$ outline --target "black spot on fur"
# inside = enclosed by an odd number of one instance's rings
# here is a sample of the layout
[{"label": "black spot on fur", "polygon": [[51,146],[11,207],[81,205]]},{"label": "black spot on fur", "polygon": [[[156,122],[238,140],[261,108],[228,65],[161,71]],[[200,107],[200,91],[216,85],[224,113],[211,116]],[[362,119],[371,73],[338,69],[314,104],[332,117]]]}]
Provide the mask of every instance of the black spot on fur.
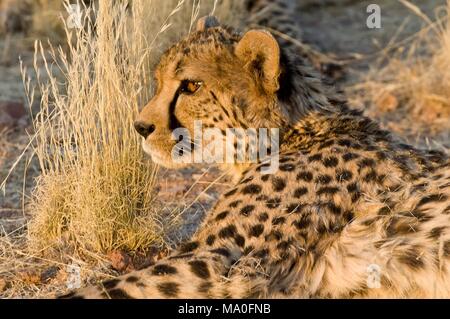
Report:
[{"label": "black spot on fur", "polygon": [[199,244],[198,242],[194,241],[195,242],[190,242],[182,244],[178,250],[181,253],[188,253],[193,251],[198,248]]},{"label": "black spot on fur", "polygon": [[174,282],[162,282],[164,283],[160,283],[157,285],[157,289],[165,296],[168,297],[176,297],[179,291],[179,284],[178,284]]},{"label": "black spot on fur", "polygon": [[448,257],[450,257],[450,240],[449,240],[445,242],[444,241],[443,248],[443,256]]},{"label": "black spot on fur", "polygon": [[270,198],[268,196],[264,195],[260,195],[256,197],[255,200],[258,201],[266,201]]},{"label": "black spot on fur", "polygon": [[324,174],[322,175],[317,176],[316,181],[315,179],[316,183],[320,184],[325,185],[329,184],[332,180],[332,177],[329,175]]},{"label": "black spot on fur", "polygon": [[244,247],[245,245],[245,238],[241,235],[237,234],[234,239],[236,244],[240,247]]},{"label": "black spot on fur", "polygon": [[349,211],[345,211],[344,214],[344,219],[347,223],[351,222],[354,218],[354,216],[353,212]]},{"label": "black spot on fur", "polygon": [[342,157],[345,162],[348,162],[358,158],[359,156],[358,154],[354,153],[350,153],[352,152],[348,153],[347,153],[342,156],[344,157]]},{"label": "black spot on fur", "polygon": [[450,205],[448,206],[444,209],[442,213],[446,215],[449,215],[450,213]]},{"label": "black spot on fur", "polygon": [[380,219],[379,216],[375,216],[377,217],[374,217],[367,219],[362,222],[363,225],[369,227],[373,225],[374,223]]},{"label": "black spot on fur", "polygon": [[428,235],[428,238],[434,239],[438,239],[442,234],[445,231],[446,227],[444,226],[439,226],[441,227],[436,227],[432,229]]},{"label": "black spot on fur", "polygon": [[391,210],[392,209],[388,206],[385,206],[381,208],[378,211],[378,215],[381,216],[386,216],[390,214]]},{"label": "black spot on fur", "polygon": [[370,158],[364,158],[358,162],[358,166],[360,169],[367,168],[371,168],[375,166],[376,164],[375,160],[374,160]]},{"label": "black spot on fur", "polygon": [[422,269],[425,265],[422,259],[421,260],[421,256],[420,252],[416,249],[414,248],[408,248],[407,250],[402,253],[404,254],[398,257],[399,261],[404,264],[408,266],[412,269],[414,270],[418,270]]},{"label": "black spot on fur", "polygon": [[255,195],[260,193],[262,189],[260,185],[255,184],[251,184],[246,186],[242,189],[242,193],[244,194],[248,194]]},{"label": "black spot on fur", "polygon": [[234,195],[237,191],[239,189],[235,188],[231,190],[224,194],[226,195],[223,196],[228,197]]},{"label": "black spot on fur", "polygon": [[305,171],[301,171],[297,176],[297,180],[299,181],[301,180],[307,182],[311,182],[313,178],[313,174],[311,172]]},{"label": "black spot on fur", "polygon": [[334,203],[333,202],[329,202],[325,204],[329,211],[333,212],[332,213],[336,215],[340,215],[342,211],[341,208]]},{"label": "black spot on fur", "polygon": [[219,237],[224,239],[227,238],[234,237],[236,233],[236,226],[234,225],[230,225],[220,230],[219,235]]},{"label": "black spot on fur", "polygon": [[134,299],[129,295],[122,289],[112,289],[107,291],[107,296],[112,299]]},{"label": "black spot on fur", "polygon": [[326,141],[320,144],[318,148],[320,150],[327,148],[333,145],[334,144],[334,140],[329,140],[327,141]]},{"label": "black spot on fur", "polygon": [[417,232],[418,230],[418,226],[410,223],[408,220],[404,220],[404,218],[394,216],[394,217],[391,218],[389,223],[386,229],[386,233],[388,237],[392,237],[402,235],[404,235]]},{"label": "black spot on fur", "polygon": [[359,191],[359,187],[357,183],[350,183],[352,184],[348,184],[347,187],[348,192],[353,193],[357,192]]},{"label": "black spot on fur", "polygon": [[274,191],[279,192],[281,192],[286,187],[286,183],[284,179],[277,177],[273,177],[272,180],[272,184]]},{"label": "black spot on fur", "polygon": [[297,229],[301,230],[305,229],[310,225],[311,221],[308,215],[304,215],[298,220],[293,222],[292,225],[294,225]]},{"label": "black spot on fur", "polygon": [[386,159],[387,158],[387,154],[386,153],[382,151],[378,151],[377,153],[376,151],[376,156],[378,160],[382,161]]},{"label": "black spot on fur", "polygon": [[213,287],[213,284],[210,282],[204,282],[200,284],[198,288],[198,292],[202,294],[206,294],[207,295],[212,287]]},{"label": "black spot on fur", "polygon": [[281,242],[277,245],[277,249],[284,251],[288,249],[291,244],[289,241],[283,241]]},{"label": "black spot on fur", "polygon": [[255,257],[258,258],[262,259],[266,257],[267,257],[267,256],[269,252],[267,249],[263,249],[256,251],[254,254]]},{"label": "black spot on fur", "polygon": [[215,220],[216,218],[216,221],[219,221],[224,219],[228,216],[229,212],[230,211],[225,211],[220,213],[216,216]]},{"label": "black spot on fur", "polygon": [[272,209],[278,208],[280,206],[281,202],[281,198],[277,197],[270,199],[266,202],[266,204],[267,208]]},{"label": "black spot on fur", "polygon": [[258,219],[260,222],[264,222],[268,220],[269,217],[267,213],[263,212],[265,213],[262,213],[260,214]]},{"label": "black spot on fur", "polygon": [[241,200],[238,200],[231,202],[229,205],[230,208],[235,208],[241,204],[242,202]]},{"label": "black spot on fur", "polygon": [[175,267],[165,264],[159,264],[154,266],[151,273],[156,276],[167,275],[172,275],[177,273],[177,271]]},{"label": "black spot on fur", "polygon": [[432,194],[422,198],[417,205],[417,209],[418,208],[422,206],[431,202],[443,202],[447,200],[447,195],[443,194]]},{"label": "black spot on fur", "polygon": [[265,182],[268,181],[271,175],[270,174],[266,174],[261,176],[261,180]]},{"label": "black spot on fur", "polygon": [[214,243],[216,239],[216,236],[214,235],[209,235],[206,240],[206,244],[210,246],[212,246]]},{"label": "black spot on fur", "polygon": [[338,182],[349,181],[352,179],[353,175],[349,170],[339,170],[336,175],[336,179]]},{"label": "black spot on fur", "polygon": [[363,178],[364,181],[369,183],[372,182],[376,181],[377,179],[377,174],[375,170],[371,169],[369,173],[366,174]]},{"label": "black spot on fur", "polygon": [[171,260],[180,259],[184,259],[191,258],[193,255],[193,253],[187,253],[185,254],[181,254],[173,256],[171,256],[167,259]]},{"label": "black spot on fur", "polygon": [[376,182],[380,184],[383,184],[387,176],[385,174],[381,174],[376,177]]},{"label": "black spot on fur", "polygon": [[358,192],[353,193],[351,196],[352,203],[356,203],[361,197],[362,196],[361,192],[358,191]]},{"label": "black spot on fur", "polygon": [[243,207],[242,207],[240,211],[240,214],[244,216],[249,216],[252,211],[254,210],[255,206],[253,205],[247,205]]},{"label": "black spot on fur", "polygon": [[301,187],[297,188],[294,192],[294,196],[295,198],[299,198],[307,194],[308,193],[308,189],[305,187]]},{"label": "black spot on fur", "polygon": [[337,166],[339,162],[337,158],[333,156],[331,156],[324,159],[323,160],[323,165],[326,167],[335,167]]},{"label": "black spot on fur", "polygon": [[284,224],[286,220],[285,217],[275,217],[274,219],[273,217],[272,224],[273,225],[275,225],[273,226]]},{"label": "black spot on fur", "polygon": [[205,261],[199,260],[194,260],[189,262],[190,268],[192,273],[193,273],[198,277],[202,279],[206,280],[210,278],[210,272],[208,268],[208,266]]},{"label": "black spot on fur", "polygon": [[419,210],[412,210],[414,211],[409,211],[401,213],[399,213],[399,215],[409,217],[413,217],[417,219],[418,221],[422,222],[426,222],[433,219],[433,216],[425,213]]},{"label": "black spot on fur", "polygon": [[289,157],[284,157],[279,159],[279,163],[283,164],[288,162],[292,162],[293,160],[293,158]]},{"label": "black spot on fur", "polygon": [[139,281],[139,278],[135,276],[131,276],[127,277],[125,281],[128,283],[135,283]]},{"label": "black spot on fur", "polygon": [[[57,299],[72,299],[74,296],[76,300],[77,295],[76,297],[76,291],[71,291],[73,292],[70,292],[66,294],[58,296]],[[85,298],[80,298],[83,299]]]},{"label": "black spot on fur", "polygon": [[259,237],[264,231],[264,226],[261,224],[256,225],[251,227],[249,232],[249,236],[254,237]]},{"label": "black spot on fur", "polygon": [[279,166],[280,171],[290,172],[295,170],[295,166],[293,164],[287,163],[288,164],[283,164]]},{"label": "black spot on fur", "polygon": [[269,234],[265,236],[265,241],[278,241],[282,239],[283,237],[282,233],[278,230],[272,230]]},{"label": "black spot on fur", "polygon": [[346,147],[351,147],[352,143],[350,140],[346,139],[339,139],[341,140],[337,140],[339,141],[337,142],[339,146]]},{"label": "black spot on fur", "polygon": [[313,162],[317,162],[322,160],[322,154],[318,153],[319,154],[315,154],[308,157],[308,162],[312,163]]},{"label": "black spot on fur", "polygon": [[317,195],[321,195],[325,194],[332,195],[337,194],[335,193],[339,192],[339,188],[337,187],[322,187],[317,190]]},{"label": "black spot on fur", "polygon": [[116,287],[120,281],[119,279],[110,279],[112,280],[104,281],[102,284],[103,287],[107,289],[111,289]]},{"label": "black spot on fur", "polygon": [[217,254],[228,258],[230,256],[230,252],[227,249],[223,248],[219,248],[211,250],[211,253]]}]

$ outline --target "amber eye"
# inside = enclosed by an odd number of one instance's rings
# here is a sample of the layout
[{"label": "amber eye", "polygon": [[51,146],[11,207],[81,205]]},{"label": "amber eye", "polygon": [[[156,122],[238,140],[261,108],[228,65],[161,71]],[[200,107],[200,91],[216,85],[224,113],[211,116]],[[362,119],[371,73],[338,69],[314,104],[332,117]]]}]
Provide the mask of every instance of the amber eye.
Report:
[{"label": "amber eye", "polygon": [[185,80],[183,81],[182,81],[180,89],[181,91],[181,93],[190,94],[197,92],[202,85],[202,83],[201,81],[197,81]]}]

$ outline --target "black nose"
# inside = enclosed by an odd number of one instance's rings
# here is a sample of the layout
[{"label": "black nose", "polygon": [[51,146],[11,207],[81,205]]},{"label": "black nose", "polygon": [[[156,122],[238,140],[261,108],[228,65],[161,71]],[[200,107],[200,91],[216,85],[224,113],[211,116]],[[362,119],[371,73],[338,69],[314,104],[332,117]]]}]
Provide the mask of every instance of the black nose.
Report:
[{"label": "black nose", "polygon": [[153,133],[155,129],[155,125],[151,124],[143,123],[145,122],[136,121],[134,124],[134,126],[136,130],[139,134],[145,138],[146,138],[151,134]]}]

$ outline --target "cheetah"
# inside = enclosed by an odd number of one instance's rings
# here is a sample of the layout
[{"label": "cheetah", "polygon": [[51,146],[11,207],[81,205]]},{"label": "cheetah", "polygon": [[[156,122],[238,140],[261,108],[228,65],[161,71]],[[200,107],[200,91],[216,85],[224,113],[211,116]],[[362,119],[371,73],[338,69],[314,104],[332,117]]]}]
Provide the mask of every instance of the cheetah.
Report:
[{"label": "cheetah", "polygon": [[143,148],[157,164],[178,169],[182,164],[173,162],[171,154],[177,141],[172,138],[173,129],[182,127],[193,131],[194,120],[202,120],[206,127],[213,127],[222,132],[225,128],[280,128],[279,170],[270,174],[262,173],[265,162],[219,166],[235,177],[236,183],[221,196],[190,241],[179,246],[167,257],[148,268],[70,293],[66,298],[395,298],[425,298],[450,297],[450,159],[443,152],[422,150],[408,145],[357,110],[351,109],[344,98],[330,86],[324,83],[304,58],[280,45],[276,37],[266,30],[252,29],[242,34],[229,27],[222,26],[211,16],[200,19],[196,31],[172,47],[163,55],[155,73],[157,90],[151,101],[144,107],[135,123],[136,130],[143,136]]}]

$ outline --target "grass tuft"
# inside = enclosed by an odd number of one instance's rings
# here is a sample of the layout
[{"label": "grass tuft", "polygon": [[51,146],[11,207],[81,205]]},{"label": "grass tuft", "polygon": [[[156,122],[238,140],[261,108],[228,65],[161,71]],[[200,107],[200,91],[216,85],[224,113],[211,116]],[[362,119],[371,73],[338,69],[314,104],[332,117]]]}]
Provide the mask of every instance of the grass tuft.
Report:
[{"label": "grass tuft", "polygon": [[[392,128],[403,127],[407,130],[411,129],[410,124],[411,118],[417,125],[414,130],[413,135],[419,132],[427,134],[446,134],[439,129],[447,130],[450,113],[450,0],[447,5],[436,10],[437,19],[433,22],[415,5],[407,1],[401,1],[404,5],[425,22],[425,27],[412,37],[397,43],[389,45],[375,62],[371,64],[369,70],[359,83],[349,89],[350,94],[357,103],[369,106],[368,112],[377,118],[380,114],[392,123]],[[407,118],[403,115],[407,113]]]}]

